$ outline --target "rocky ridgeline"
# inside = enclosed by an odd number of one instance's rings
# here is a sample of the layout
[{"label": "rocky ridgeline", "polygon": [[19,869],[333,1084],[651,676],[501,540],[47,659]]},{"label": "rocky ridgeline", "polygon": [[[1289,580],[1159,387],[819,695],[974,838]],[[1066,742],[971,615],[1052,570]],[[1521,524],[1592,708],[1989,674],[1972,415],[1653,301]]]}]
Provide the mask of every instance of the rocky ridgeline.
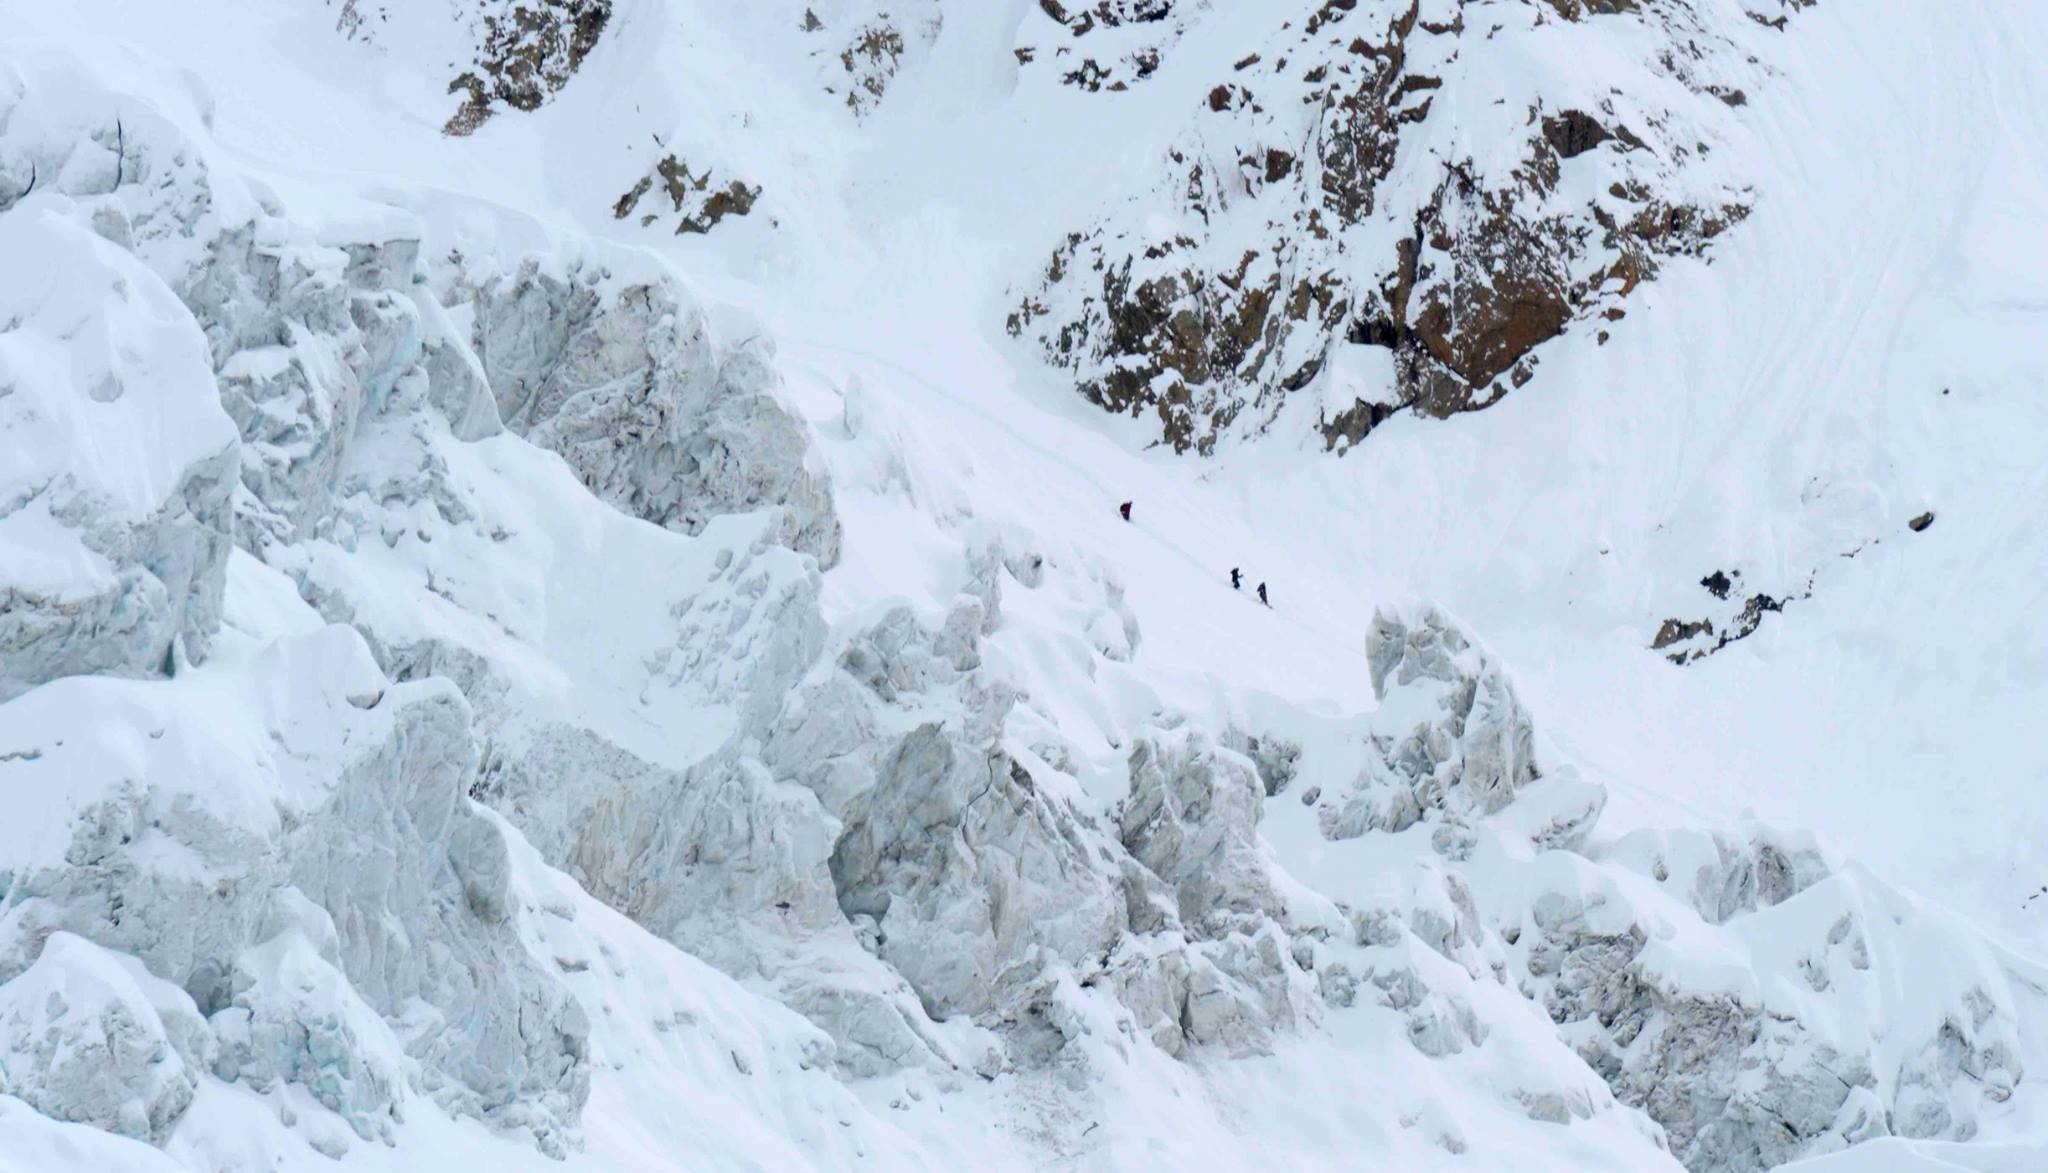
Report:
[{"label": "rocky ridgeline", "polygon": [[[1455,0],[1330,0],[1273,8],[1269,31],[1217,80],[1150,182],[1060,243],[1042,274],[1020,285],[1008,328],[1073,375],[1082,394],[1110,411],[1152,418],[1165,444],[1207,453],[1225,433],[1262,431],[1294,394],[1315,397],[1315,425],[1331,448],[1350,447],[1390,414],[1408,409],[1439,418],[1485,407],[1533,377],[1541,345],[1572,329],[1604,334],[1624,317],[1627,295],[1672,257],[1698,257],[1749,209],[1748,180],[1726,163],[1745,82],[1763,70],[1751,45],[1776,15],[1728,22],[1729,5],[1550,2],[1471,5]],[[1184,29],[1211,16],[1205,4],[1154,2],[1072,6],[1045,2],[1020,31],[1025,71],[1047,70],[1063,83],[1106,92],[1140,84],[1170,59]],[[1572,74],[1572,61],[1593,55],[1610,65],[1597,81]]]}]

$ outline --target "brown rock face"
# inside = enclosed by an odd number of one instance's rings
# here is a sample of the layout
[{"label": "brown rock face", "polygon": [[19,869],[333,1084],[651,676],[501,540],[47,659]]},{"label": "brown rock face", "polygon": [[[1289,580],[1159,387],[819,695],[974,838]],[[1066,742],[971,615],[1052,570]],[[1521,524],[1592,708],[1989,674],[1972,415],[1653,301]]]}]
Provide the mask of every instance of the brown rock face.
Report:
[{"label": "brown rock face", "polygon": [[[1727,63],[1751,60],[1740,44],[1706,35],[1688,0],[1642,9],[1619,0],[1531,0],[1486,6],[1486,23],[1467,30],[1468,6],[1451,0],[1394,4],[1328,0],[1275,6],[1272,36],[1254,46],[1208,91],[1154,186],[1062,241],[1042,275],[1022,287],[1008,327],[1073,375],[1080,393],[1109,410],[1157,419],[1160,442],[1206,454],[1224,433],[1263,430],[1291,393],[1316,394],[1326,445],[1346,449],[1399,409],[1441,418],[1485,407],[1534,378],[1538,350],[1585,318],[1620,321],[1618,302],[1672,256],[1701,256],[1712,239],[1747,212],[1746,189],[1708,164],[1712,139],[1728,130]],[[1047,1],[1043,19],[1067,38],[1129,47],[1141,33],[1155,63],[1197,17],[1175,5],[1107,4],[1085,10]],[[1543,89],[1562,31],[1604,51],[1635,45],[1641,70],[1597,103],[1553,101]],[[1501,110],[1473,126],[1470,101],[1443,103],[1458,84],[1497,84],[1493,60],[1523,52],[1534,61],[1530,92],[1489,104]],[[1391,385],[1347,390],[1317,383],[1335,346],[1384,347],[1393,353]],[[1026,21],[1023,69],[1047,59],[1047,26]],[[1645,104],[1673,79],[1700,101],[1674,108]],[[1104,66],[1100,77],[1134,82],[1141,75]]]},{"label": "brown rock face", "polygon": [[1546,140],[1561,158],[1571,158],[1593,149],[1613,136],[1596,119],[1578,110],[1566,110],[1559,115],[1547,117],[1543,120],[1543,132]]},{"label": "brown rock face", "polygon": [[808,50],[823,89],[838,99],[855,118],[864,118],[883,102],[899,73],[920,58],[938,37],[944,24],[943,0],[842,0],[834,4],[805,9],[798,27],[813,38]]},{"label": "brown rock face", "polygon": [[488,119],[501,105],[524,111],[534,110],[565,85],[597,43],[610,18],[612,0],[497,0],[484,6],[480,14],[482,37],[472,66],[450,83],[449,93],[464,95],[462,104],[443,129],[449,135],[467,135]]},{"label": "brown rock face", "polygon": [[[1053,60],[1058,63],[1062,83],[1084,90],[1121,92],[1151,77],[1161,63],[1163,45],[1171,41],[1186,24],[1187,14],[1179,10],[1198,6],[1170,0],[1100,0],[1091,6],[1074,1],[1038,0],[1036,19],[1028,19],[1022,34],[1042,39]],[[1027,64],[1040,56],[1040,46],[1019,45],[1019,60]]]},{"label": "brown rock face", "polygon": [[[642,199],[657,186],[667,198],[676,217],[675,234],[703,234],[728,216],[744,216],[751,211],[762,189],[734,179],[714,185],[712,171],[708,168],[701,174],[693,174],[687,164],[673,155],[667,155],[657,163],[652,173],[643,177],[615,202],[613,209],[615,219],[625,219],[640,207]],[[662,217],[659,210],[640,214],[640,224],[650,226]]]},{"label": "brown rock face", "polygon": [[[1740,570],[1716,570],[1701,579],[1699,584],[1716,602],[1705,609],[1719,614],[1692,620],[1668,617],[1661,623],[1650,644],[1651,650],[1663,652],[1668,660],[1681,666],[1699,661],[1757,632],[1768,615],[1782,613],[1787,606],[1812,598],[1821,572],[1818,568],[1806,576],[1803,583],[1776,593],[1750,590]],[[1869,542],[1862,543],[1842,553],[1844,558],[1854,558]]]},{"label": "brown rock face", "polygon": [[884,96],[888,82],[894,75],[906,46],[900,31],[888,24],[878,23],[861,28],[853,41],[840,55],[840,62],[850,81],[845,101],[848,107],[857,113],[863,113]]},{"label": "brown rock face", "polygon": [[[1472,392],[1490,385],[1538,345],[1561,332],[1572,315],[1575,300],[1564,259],[1569,237],[1556,226],[1517,217],[1511,197],[1481,190],[1459,177],[1442,188],[1422,223],[1438,230],[1420,235],[1425,244],[1404,251],[1421,258],[1419,267],[1403,266],[1403,287],[1395,292],[1413,340],[1435,365],[1457,378],[1418,381],[1418,406],[1440,418],[1474,406]],[[1452,231],[1444,227],[1447,203],[1460,227]],[[1428,365],[1411,353],[1410,364]],[[1419,297],[1412,291],[1419,282],[1424,290]]]}]

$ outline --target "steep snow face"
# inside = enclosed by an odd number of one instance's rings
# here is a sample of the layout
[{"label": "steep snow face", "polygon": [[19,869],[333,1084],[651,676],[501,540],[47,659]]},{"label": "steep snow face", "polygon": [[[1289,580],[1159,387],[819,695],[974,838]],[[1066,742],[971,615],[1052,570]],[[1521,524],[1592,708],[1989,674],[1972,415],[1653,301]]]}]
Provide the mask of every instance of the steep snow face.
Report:
[{"label": "steep snow face", "polygon": [[[1695,343],[1742,372],[1772,357],[1729,324],[1805,225],[1826,265],[1845,257],[1784,182],[1799,119],[1879,143],[1844,65],[1896,33],[1874,18],[1737,3],[1255,4],[683,3],[297,4],[200,28],[156,6],[100,1],[33,11],[0,45],[0,242],[38,264],[0,274],[0,479],[0,786],[18,816],[0,828],[0,1166],[214,1170],[495,1163],[518,1168],[1349,1166],[1756,1170],[1807,1157],[2030,1159],[2045,970],[1822,842],[1717,800],[1753,784],[1742,735],[1789,751],[1817,792],[1834,776],[1795,736],[1711,692],[1738,684],[1774,704],[1855,663],[1954,678],[1913,636],[1843,625],[1820,560],[1930,592],[1903,535],[1978,537],[1997,468],[1893,519],[1877,475],[1909,442],[1819,390],[1817,424],[1775,412],[1812,503],[1741,539],[1732,504],[1772,499],[1739,448],[1725,493],[1651,493],[1688,416],[1731,422],[1781,383],[1679,377]],[[1937,72],[1979,53],[2014,127],[2048,114],[1992,7],[1881,15],[1928,38]],[[2026,273],[1971,247],[1945,322],[2038,324]],[[1987,346],[1978,395],[2025,385],[2039,365]],[[2038,161],[2019,153],[1995,225],[2022,222]],[[1968,760],[2008,771],[2036,760],[2011,736]],[[1859,329],[1781,349],[1806,373]],[[1129,425],[1076,400],[1125,393],[1152,417]],[[2025,704],[2048,676],[2014,670],[2000,704]],[[2039,414],[2000,403],[2020,446]],[[1213,460],[1133,452],[1162,438]]]}]

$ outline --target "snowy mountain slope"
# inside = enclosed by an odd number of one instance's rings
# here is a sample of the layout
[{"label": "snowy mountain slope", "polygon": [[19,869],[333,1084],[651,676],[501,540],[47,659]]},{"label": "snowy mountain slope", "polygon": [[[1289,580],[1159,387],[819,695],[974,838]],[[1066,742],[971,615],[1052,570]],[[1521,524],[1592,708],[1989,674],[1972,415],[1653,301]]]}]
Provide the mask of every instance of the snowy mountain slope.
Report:
[{"label": "snowy mountain slope", "polygon": [[[1979,711],[2027,712],[2031,542],[2023,507],[2038,365],[2002,337],[2038,324],[2031,272],[1981,242],[2027,239],[2040,85],[2020,54],[2031,17],[1998,8],[1797,13],[1732,129],[1757,205],[1704,265],[1671,261],[1605,345],[1568,332],[1517,394],[1455,422],[1385,419],[1342,460],[1323,454],[1312,398],[1284,402],[1263,440],[1218,442],[1204,464],[1138,451],[1147,429],[1104,418],[1001,330],[1013,280],[1157,161],[1269,13],[1244,4],[1132,22],[1173,42],[1136,86],[1066,84],[1015,53],[1053,14],[1016,6],[615,5],[562,83],[449,139],[445,66],[490,48],[472,17],[421,4],[366,34],[312,3],[225,23],[114,2],[41,12],[12,40],[0,174],[35,191],[0,210],[24,250],[65,250],[68,302],[20,280],[9,432],[68,486],[150,469],[131,505],[10,510],[7,566],[78,565],[70,598],[12,571],[4,784],[40,799],[6,851],[8,1053],[0,1153],[203,1169],[473,1159],[615,1167],[951,1165],[970,1158],[1119,1167],[1157,1163],[1755,1168],[1896,1132],[2002,1161],[2030,1150],[2041,969],[1806,837],[1736,817],[1774,779],[1802,821],[1985,920],[2014,901],[2004,826],[1946,817],[1956,798],[2027,817],[2022,787],[1929,788],[1914,772],[1933,754],[2003,779],[2041,764],[2018,718],[1984,739]],[[1649,648],[1659,628],[1792,597],[1752,637],[1682,670]],[[101,374],[163,369],[194,443],[170,449]],[[163,510],[173,485],[221,482],[206,368],[235,431],[232,512]],[[1933,142],[1952,164],[1851,224],[1839,208]],[[1892,389],[1974,365],[1958,423]],[[1927,569],[1926,548],[1981,584],[1971,622],[1926,622],[1955,579]],[[142,621],[111,633],[70,599],[113,581]],[[85,1084],[47,1047],[103,1036],[117,1061]],[[45,402],[99,424],[94,444],[51,444]],[[889,46],[874,88],[822,42]],[[1276,588],[1272,613],[1228,591],[1232,562]],[[44,993],[113,990],[90,1027]],[[750,208],[704,222],[724,176],[742,176]],[[1915,314],[1948,333],[1871,348]],[[184,536],[168,562],[129,518]],[[1322,377],[1387,378],[1353,354]],[[1902,76],[1939,100],[1877,101]],[[60,1118],[156,1140],[102,1142]],[[1952,1151],[1877,1145],[1873,1162]]]}]

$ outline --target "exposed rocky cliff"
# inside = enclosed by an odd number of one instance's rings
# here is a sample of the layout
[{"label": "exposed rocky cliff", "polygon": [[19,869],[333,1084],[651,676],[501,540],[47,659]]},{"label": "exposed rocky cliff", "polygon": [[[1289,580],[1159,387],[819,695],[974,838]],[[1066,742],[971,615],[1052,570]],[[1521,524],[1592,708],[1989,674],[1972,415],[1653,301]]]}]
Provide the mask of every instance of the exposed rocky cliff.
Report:
[{"label": "exposed rocky cliff", "polygon": [[[1698,257],[1748,210],[1747,179],[1722,165],[1715,147],[1741,132],[1729,109],[1746,100],[1736,82],[1756,73],[1746,30],[1725,28],[1693,4],[1312,3],[1276,10],[1161,161],[1157,179],[1077,229],[1055,251],[1042,274],[1022,284],[1008,327],[1071,373],[1084,396],[1111,411],[1152,419],[1163,442],[1207,453],[1224,433],[1264,430],[1290,396],[1307,394],[1327,446],[1344,449],[1405,408],[1438,418],[1483,408],[1534,377],[1538,347],[1572,328],[1604,337],[1626,314],[1627,295],[1672,257]],[[1034,39],[1029,69],[1066,69],[1062,81],[1114,91],[1143,80],[1171,53],[1181,28],[1204,18],[1205,5],[1041,6],[1057,29],[1035,30],[1020,34]],[[1596,53],[1613,68],[1590,88],[1568,68],[1570,59]],[[1119,47],[1103,57],[1082,54],[1099,39]],[[1041,62],[1034,31],[1058,49]]]},{"label": "exposed rocky cliff", "polygon": [[612,0],[499,0],[462,12],[476,42],[473,58],[449,84],[448,93],[461,96],[461,107],[447,120],[447,134],[468,135],[500,109],[533,111],[569,81],[598,42],[612,14]]}]

